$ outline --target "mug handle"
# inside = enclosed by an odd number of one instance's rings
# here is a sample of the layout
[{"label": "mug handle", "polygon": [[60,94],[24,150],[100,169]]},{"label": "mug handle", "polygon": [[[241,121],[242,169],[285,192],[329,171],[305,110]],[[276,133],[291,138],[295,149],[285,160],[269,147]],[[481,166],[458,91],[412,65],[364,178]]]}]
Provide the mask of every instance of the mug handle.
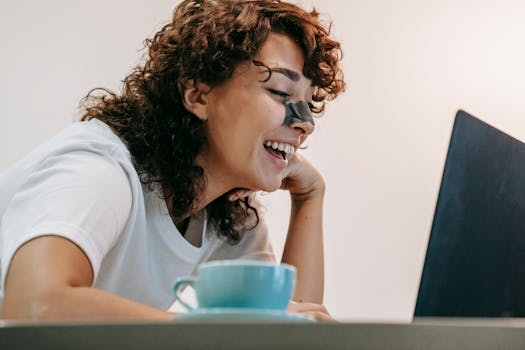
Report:
[{"label": "mug handle", "polygon": [[179,292],[183,286],[188,285],[194,287],[194,285],[198,278],[189,276],[187,277],[181,277],[177,279],[173,287],[174,292],[176,300],[189,311],[194,310],[194,309],[195,308],[188,304],[179,296]]}]

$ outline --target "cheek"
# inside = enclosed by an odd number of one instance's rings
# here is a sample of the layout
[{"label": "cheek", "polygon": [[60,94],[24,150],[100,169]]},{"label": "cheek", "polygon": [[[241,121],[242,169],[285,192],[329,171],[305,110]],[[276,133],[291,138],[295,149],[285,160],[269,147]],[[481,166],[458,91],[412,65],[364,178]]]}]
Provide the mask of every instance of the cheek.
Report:
[{"label": "cheek", "polygon": [[283,124],[285,117],[285,106],[272,100],[269,101],[263,101],[257,106],[253,112],[257,117],[255,121],[252,122],[256,123],[266,129],[271,130],[279,127]]}]

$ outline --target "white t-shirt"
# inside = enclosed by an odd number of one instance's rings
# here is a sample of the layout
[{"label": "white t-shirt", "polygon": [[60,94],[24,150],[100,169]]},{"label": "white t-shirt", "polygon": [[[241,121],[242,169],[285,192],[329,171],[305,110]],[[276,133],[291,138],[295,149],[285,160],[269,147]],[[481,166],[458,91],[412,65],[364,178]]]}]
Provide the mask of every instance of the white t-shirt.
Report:
[{"label": "white t-shirt", "polygon": [[174,301],[172,286],[177,277],[191,275],[199,263],[210,260],[242,258],[273,261],[274,257],[262,213],[259,209],[260,222],[255,229],[247,231],[239,244],[231,245],[217,235],[207,223],[205,209],[193,216],[188,225],[187,232],[202,234],[202,247],[192,245],[181,235],[172,221],[165,203],[156,193],[141,183],[125,144],[101,121],[94,119],[87,122],[75,123],[0,174],[0,308],[7,271],[14,253],[24,243],[36,237],[49,234],[65,237],[80,247],[89,259],[94,272],[94,287],[154,307],[167,310]]}]

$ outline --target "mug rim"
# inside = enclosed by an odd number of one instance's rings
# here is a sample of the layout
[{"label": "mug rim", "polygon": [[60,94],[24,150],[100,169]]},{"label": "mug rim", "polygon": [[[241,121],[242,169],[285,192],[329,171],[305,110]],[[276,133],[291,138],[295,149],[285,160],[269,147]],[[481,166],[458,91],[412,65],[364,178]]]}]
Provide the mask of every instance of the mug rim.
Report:
[{"label": "mug rim", "polygon": [[295,271],[297,269],[292,265],[285,263],[281,263],[266,261],[262,261],[246,259],[227,259],[225,260],[215,260],[206,262],[199,264],[198,269],[199,271],[203,268],[219,266],[256,266],[277,267],[281,267]]}]

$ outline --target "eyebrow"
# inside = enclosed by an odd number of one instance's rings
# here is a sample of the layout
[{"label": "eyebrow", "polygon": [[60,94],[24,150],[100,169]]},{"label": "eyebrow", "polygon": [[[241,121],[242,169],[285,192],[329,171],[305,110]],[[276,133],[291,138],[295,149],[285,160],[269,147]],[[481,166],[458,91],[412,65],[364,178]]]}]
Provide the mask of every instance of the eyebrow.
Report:
[{"label": "eyebrow", "polygon": [[295,82],[299,81],[301,76],[300,75],[298,72],[285,68],[279,67],[275,67],[277,68],[272,68],[270,69],[272,73],[278,73],[282,74],[291,80]]}]

